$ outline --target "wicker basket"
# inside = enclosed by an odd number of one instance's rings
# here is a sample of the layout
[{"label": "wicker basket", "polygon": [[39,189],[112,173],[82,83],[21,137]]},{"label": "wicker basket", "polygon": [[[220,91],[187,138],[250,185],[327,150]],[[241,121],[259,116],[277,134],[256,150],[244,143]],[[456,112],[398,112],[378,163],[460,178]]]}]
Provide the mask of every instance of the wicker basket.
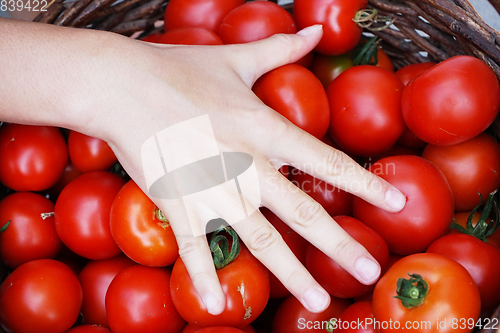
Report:
[{"label": "wicker basket", "polygon": [[[456,55],[465,54],[474,56],[485,62],[495,73],[500,81],[500,33],[485,23],[467,0],[368,0],[370,8],[376,9],[382,15],[393,15],[394,24],[382,30],[367,30],[368,33],[377,35],[382,41],[381,46],[391,58],[396,69],[408,64],[429,61],[441,61]],[[111,31],[127,36],[144,37],[151,33],[163,31],[162,21],[168,0],[126,0],[122,1],[112,0],[77,0],[68,4],[62,0],[49,0],[48,10],[36,17],[34,21],[63,26]],[[500,139],[500,116],[491,127]],[[500,0],[489,0],[492,5],[500,12]],[[497,332],[497,329],[484,329],[480,333]],[[291,12],[293,5],[285,5],[284,8]],[[492,316],[500,318],[500,308]]]},{"label": "wicker basket", "polygon": [[[412,63],[428,61],[441,61],[458,54],[469,54],[481,59],[491,67],[499,79],[500,77],[500,34],[485,23],[467,0],[369,0],[369,7],[377,9],[380,14],[391,15],[395,18],[393,25],[380,31],[371,31],[383,40],[382,46],[392,59],[396,68]],[[168,0],[125,0],[121,2],[114,0],[76,0],[69,5],[62,0],[50,0],[47,11],[37,16],[34,21],[72,27],[106,30],[129,36],[139,31],[142,31],[141,37],[156,31],[161,31],[162,27],[155,24],[163,19],[163,14]],[[499,11],[500,9],[500,0],[489,0]],[[292,11],[291,5],[285,5],[286,10]]]}]

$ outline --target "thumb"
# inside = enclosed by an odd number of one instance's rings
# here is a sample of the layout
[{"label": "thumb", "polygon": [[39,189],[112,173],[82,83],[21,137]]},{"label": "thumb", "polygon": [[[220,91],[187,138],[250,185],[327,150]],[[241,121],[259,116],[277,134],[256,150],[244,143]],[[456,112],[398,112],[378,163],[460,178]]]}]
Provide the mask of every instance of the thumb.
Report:
[{"label": "thumb", "polygon": [[234,69],[250,88],[258,78],[269,71],[280,66],[294,62],[298,60],[314,49],[319,42],[323,34],[322,25],[314,25],[301,30],[295,34],[277,34],[265,39],[253,42],[242,44],[230,45],[234,48],[230,55],[230,60],[233,64]]}]

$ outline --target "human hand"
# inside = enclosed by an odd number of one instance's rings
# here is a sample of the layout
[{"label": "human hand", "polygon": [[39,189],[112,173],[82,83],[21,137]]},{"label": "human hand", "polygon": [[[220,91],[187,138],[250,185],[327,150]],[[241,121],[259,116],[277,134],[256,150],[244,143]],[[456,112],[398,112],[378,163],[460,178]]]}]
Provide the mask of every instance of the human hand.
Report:
[{"label": "human hand", "polygon": [[[279,66],[296,61],[313,49],[321,37],[321,27],[313,26],[294,35],[277,35],[261,41],[238,45],[210,46],[174,46],[149,44],[122,37],[105,38],[108,43],[87,75],[92,84],[81,91],[82,96],[73,96],[79,101],[86,100],[85,105],[77,105],[82,110],[98,110],[98,114],[81,112],[78,122],[73,122],[72,129],[106,140],[128,173],[147,194],[149,189],[141,156],[142,145],[155,134],[174,125],[205,115],[209,117],[218,148],[222,152],[244,152],[253,157],[258,177],[260,200],[249,199],[250,204],[266,206],[297,232],[337,262],[362,283],[372,284],[380,275],[380,266],[366,250],[336,224],[320,205],[293,185],[277,171],[282,165],[291,165],[388,211],[396,212],[402,209],[406,198],[395,188],[380,178],[366,171],[345,154],[323,143],[295,126],[273,110],[265,106],[251,91],[252,84],[263,74]],[[252,214],[233,226],[250,251],[275,274],[298,300],[311,312],[320,312],[328,306],[330,297],[312,277],[288,248],[278,233],[257,210]],[[225,296],[219,284],[205,236],[185,237],[189,219],[181,202],[158,199],[150,196],[170,221],[177,240],[180,253],[194,285],[211,314],[220,314],[225,307]],[[215,217],[225,217],[224,207],[206,207],[197,218],[207,221]]]}]

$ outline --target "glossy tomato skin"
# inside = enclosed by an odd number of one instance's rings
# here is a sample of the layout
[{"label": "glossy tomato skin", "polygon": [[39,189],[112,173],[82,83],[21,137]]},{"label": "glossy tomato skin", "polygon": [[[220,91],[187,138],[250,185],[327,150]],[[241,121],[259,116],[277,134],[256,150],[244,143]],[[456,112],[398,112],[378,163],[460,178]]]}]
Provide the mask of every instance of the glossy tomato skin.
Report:
[{"label": "glossy tomato skin", "polygon": [[70,329],[78,317],[82,301],[82,290],[77,278],[71,269],[63,263],[50,259],[38,259],[24,264],[15,269],[4,281],[0,287],[0,321],[5,328],[17,333],[63,333]]},{"label": "glossy tomato skin", "polygon": [[65,245],[74,252],[83,257],[94,260],[111,258],[121,253],[111,234],[110,227],[110,211],[114,198],[125,182],[122,178],[115,174],[105,171],[93,171],[81,175],[66,186],[60,194],[55,205],[55,222],[57,234]]},{"label": "glossy tomato skin", "polygon": [[193,27],[200,27],[217,33],[224,17],[231,11],[237,7],[244,4],[246,0],[170,0],[166,8],[164,18],[166,31],[178,28]]},{"label": "glossy tomato skin", "polygon": [[162,33],[157,32],[155,33],[149,34],[149,35],[141,39],[141,41],[153,43],[156,43],[158,40],[162,35]]},{"label": "glossy tomato skin", "polygon": [[292,34],[298,32],[292,16],[284,9],[275,3],[265,0],[258,0],[240,5],[225,16],[219,28],[218,35],[225,44],[232,44],[245,43],[260,40],[279,33]]},{"label": "glossy tomato skin", "polygon": [[[250,324],[262,313],[268,301],[270,291],[268,271],[249,251],[242,243],[240,252],[236,259],[226,266],[216,271],[223,290],[226,296],[226,307],[222,313],[214,316],[208,313],[201,298],[194,288],[182,259],[179,257],[175,263],[172,272],[171,286],[172,299],[181,316],[190,324],[199,328],[220,325],[241,328]],[[244,302],[243,304],[241,290],[244,290]]]},{"label": "glossy tomato skin", "polygon": [[290,176],[290,181],[321,205],[327,212],[330,216],[345,215],[350,215],[352,212],[352,205],[353,195],[335,187],[310,175],[297,169],[293,169]]},{"label": "glossy tomato skin", "polygon": [[161,215],[156,206],[137,185],[132,179],[122,187],[116,196],[111,207],[110,224],[111,233],[116,243],[127,256],[136,262],[148,266],[167,266],[173,264],[178,256],[178,248],[175,236],[169,223],[165,218],[161,219]]},{"label": "glossy tomato skin", "polygon": [[[435,62],[425,62],[423,63],[409,64],[399,69],[395,73],[406,86],[411,80],[436,64]],[[417,137],[410,129],[406,128],[404,132],[398,140],[398,144],[409,147],[416,148],[421,148],[425,147],[426,143]]]},{"label": "glossy tomato skin", "polygon": [[408,128],[424,141],[436,145],[447,145],[456,144],[471,139],[484,131],[494,120],[500,108],[500,85],[493,71],[483,61],[471,56],[455,56],[435,65],[414,79],[405,88],[401,103],[403,116]]},{"label": "glossy tomato skin", "polygon": [[437,64],[436,62],[424,62],[422,63],[409,64],[397,70],[395,73],[400,79],[403,83],[405,85],[406,85],[414,78],[427,70]]},{"label": "glossy tomato skin", "polygon": [[220,332],[235,333],[233,332],[239,333],[243,332],[244,333],[256,333],[254,328],[250,325],[243,327],[245,328],[238,329],[231,327],[223,326],[225,327],[218,326],[199,329],[189,324],[187,324],[183,329],[181,333],[197,333],[201,331],[202,330],[204,330],[203,333],[205,333],[205,329],[209,332],[213,332],[217,333]]},{"label": "glossy tomato skin", "polygon": [[477,286],[481,297],[481,310],[489,317],[494,309],[500,305],[500,282],[498,278],[500,271],[500,250],[485,242],[473,236],[464,234],[453,234],[446,235],[438,239],[430,245],[426,252],[440,254],[449,258],[459,263],[469,272]]},{"label": "glossy tomato skin", "polygon": [[318,313],[309,312],[293,295],[290,295],[281,303],[273,319],[272,333],[289,333],[312,332],[326,332],[327,325],[329,322],[339,318],[342,312],[350,305],[350,300],[332,297],[330,304],[325,311]]},{"label": "glossy tomato skin", "polygon": [[315,24],[323,24],[323,37],[315,49],[318,52],[327,55],[338,55],[346,53],[354,48],[361,38],[362,30],[353,20],[356,13],[367,5],[367,0],[295,0],[293,7],[293,14],[299,29],[302,29]]},{"label": "glossy tomato skin", "polygon": [[374,318],[372,301],[367,300],[359,301],[354,303],[345,309],[340,316],[335,332],[358,333],[379,333],[380,331],[375,327],[374,322],[375,318]]},{"label": "glossy tomato skin", "polygon": [[288,64],[275,69],[265,74],[257,80],[252,88],[255,94],[268,106],[278,112],[297,126],[319,139],[323,138],[328,129],[330,118],[328,99],[325,91],[320,81],[307,69],[302,66],[295,64]]},{"label": "glossy tomato skin", "polygon": [[389,149],[401,135],[405,128],[400,106],[401,96],[404,86],[394,73],[372,65],[360,65],[347,69],[342,73],[328,86],[327,91],[330,107],[331,116],[330,121],[329,134],[345,152],[358,156],[371,156],[379,154]]},{"label": "glossy tomato skin", "polygon": [[196,331],[196,333],[243,333],[245,332],[241,330],[236,328],[228,327],[223,327],[219,326],[217,327],[213,327],[203,328]]},{"label": "glossy tomato skin", "polygon": [[[406,324],[404,331],[411,332],[431,333],[438,332],[442,333],[451,332],[472,332],[473,327],[468,327],[468,320],[476,324],[480,311],[480,297],[478,289],[468,272],[458,263],[444,256],[432,253],[419,253],[402,258],[391,267],[381,278],[374,289],[373,298],[373,310],[376,320],[380,322],[387,322],[386,329],[380,329],[381,333],[400,332]],[[396,294],[396,285],[399,278],[408,278],[408,274],[420,274],[429,286],[429,291],[424,301],[420,306],[409,309],[404,307],[399,299],[394,298]],[[413,322],[417,325],[412,327]],[[393,324],[389,326],[391,320]]]},{"label": "glossy tomato skin", "polygon": [[221,40],[216,33],[210,30],[204,28],[198,27],[185,27],[181,28],[177,28],[170,30],[166,31],[162,36],[158,38],[157,43],[166,44],[198,45],[221,45],[223,44]]},{"label": "glossy tomato skin", "polygon": [[83,301],[81,311],[83,318],[85,324],[99,325],[110,328],[109,327],[105,305],[105,297],[109,285],[116,275],[124,269],[136,264],[124,255],[120,255],[111,259],[95,260],[88,262],[79,273],[78,278],[82,287],[83,295]]},{"label": "glossy tomato skin", "polygon": [[368,170],[383,178],[400,190],[407,198],[405,207],[399,213],[390,213],[376,207],[357,197],[353,197],[353,216],[372,228],[383,237],[392,253],[404,255],[425,251],[432,242],[446,233],[448,229],[454,212],[453,197],[450,186],[442,173],[438,168],[428,161],[418,156],[403,155],[389,157],[382,159],[376,163],[372,164]]},{"label": "glossy tomato skin", "polygon": [[486,133],[481,134],[469,140],[457,144],[446,146],[440,146],[428,144],[422,153],[422,157],[430,161],[438,167],[443,173],[447,179],[453,192],[456,211],[466,211],[471,210],[480,203],[479,192],[484,199],[492,192],[500,187],[500,144],[490,135]]},{"label": "glossy tomato skin", "polygon": [[68,162],[68,151],[66,143],[59,129],[55,127],[45,126],[36,126],[13,124],[4,124],[0,129],[0,182],[12,189],[16,191],[40,191],[45,190],[54,185],[62,174]]},{"label": "glossy tomato skin", "polygon": [[327,56],[319,53],[315,53],[313,61],[311,65],[311,72],[320,80],[324,87],[326,89],[331,82],[345,70],[354,66],[351,57],[345,54],[333,56]]},{"label": "glossy tomato skin", "polygon": [[63,173],[55,185],[45,191],[49,196],[50,199],[55,202],[58,196],[67,184],[82,174],[74,165],[71,161],[69,161]]},{"label": "glossy tomato skin", "polygon": [[149,267],[140,265],[134,265],[123,270],[113,279],[108,288],[105,301],[110,328],[114,333],[133,332],[164,333],[177,333],[181,331],[185,323],[174,306],[169,289],[171,274],[166,268]]},{"label": "glossy tomato skin", "polygon": [[[313,245],[309,244],[307,249],[306,260],[306,267],[316,280],[330,295],[341,298],[352,298],[360,296],[368,292],[373,289],[374,285],[366,285],[361,283],[353,277],[343,268]],[[383,238],[372,229],[353,217],[347,216],[335,216],[334,219],[344,230],[358,242],[366,248],[379,264],[382,272],[385,270],[389,259],[389,251],[386,243]]]},{"label": "glossy tomato skin", "polygon": [[77,326],[73,328],[66,332],[67,333],[113,333],[107,328],[102,326],[94,325],[80,325],[82,326]]},{"label": "glossy tomato skin", "polygon": [[68,138],[68,149],[70,158],[74,166],[82,173],[93,171],[104,171],[109,169],[113,164],[117,162],[117,159],[114,153],[106,142],[98,138],[89,136],[75,131],[70,131]]},{"label": "glossy tomato skin", "polygon": [[[260,210],[264,216],[280,234],[287,245],[301,263],[305,266],[306,258],[307,240],[293,230],[271,211],[265,207],[261,207]],[[286,287],[280,282],[272,272],[269,272],[270,286],[270,298],[283,298],[291,294]]]},{"label": "glossy tomato skin", "polygon": [[53,215],[45,217],[41,214],[53,213],[54,209],[54,205],[50,200],[39,194],[28,192],[16,192],[7,196],[0,201],[0,224],[3,225],[9,221],[10,223],[6,230],[0,233],[0,256],[4,264],[11,268],[15,268],[26,262],[37,259],[51,259],[55,257],[61,248],[62,244],[56,232]]}]

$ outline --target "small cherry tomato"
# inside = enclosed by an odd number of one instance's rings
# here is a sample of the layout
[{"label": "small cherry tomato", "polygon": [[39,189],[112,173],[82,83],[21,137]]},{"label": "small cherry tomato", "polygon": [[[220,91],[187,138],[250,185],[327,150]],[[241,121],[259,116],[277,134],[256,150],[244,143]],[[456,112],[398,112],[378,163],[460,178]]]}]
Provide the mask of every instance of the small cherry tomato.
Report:
[{"label": "small cherry tomato", "polygon": [[10,221],[6,230],[0,233],[0,255],[3,262],[10,268],[15,268],[29,261],[37,259],[51,259],[55,257],[61,248],[62,243],[57,234],[54,223],[54,205],[50,200],[39,194],[28,192],[16,192],[7,196],[0,201],[0,224],[3,225]]},{"label": "small cherry tomato", "polygon": [[40,191],[48,189],[56,183],[63,173],[68,161],[68,151],[66,143],[63,136],[58,128],[46,126],[36,126],[13,124],[4,124],[0,129],[0,182],[12,189],[16,191]]},{"label": "small cherry tomato", "polygon": [[70,131],[68,138],[68,149],[70,158],[74,166],[82,173],[93,171],[104,171],[109,169],[113,164],[117,162],[117,159],[114,153],[106,142],[98,138],[93,137],[74,131]]},{"label": "small cherry tomato", "polygon": [[198,45],[221,45],[223,44],[219,36],[212,31],[204,28],[198,27],[186,27],[182,28],[177,28],[166,31],[162,36],[158,38],[157,43],[166,44]]},{"label": "small cherry tomato", "polygon": [[270,1],[259,0],[246,3],[237,7],[225,16],[220,26],[218,33],[224,44],[234,44],[251,42],[263,39],[279,33],[293,34],[297,32],[294,20],[290,14],[283,8],[277,4]]},{"label": "small cherry tomato", "polygon": [[293,64],[288,64],[275,69],[265,74],[256,81],[252,89],[257,96],[268,106],[278,112],[294,124],[317,138],[321,139],[326,133],[328,129],[330,118],[330,114],[327,95],[320,81],[307,69],[299,65]]},{"label": "small cherry tomato", "polygon": [[18,333],[37,333],[41,332],[64,333],[74,325],[78,317],[82,302],[82,290],[79,282],[73,271],[63,263],[50,259],[39,259],[25,263],[14,270],[3,282],[0,287],[0,321],[5,329]]}]

